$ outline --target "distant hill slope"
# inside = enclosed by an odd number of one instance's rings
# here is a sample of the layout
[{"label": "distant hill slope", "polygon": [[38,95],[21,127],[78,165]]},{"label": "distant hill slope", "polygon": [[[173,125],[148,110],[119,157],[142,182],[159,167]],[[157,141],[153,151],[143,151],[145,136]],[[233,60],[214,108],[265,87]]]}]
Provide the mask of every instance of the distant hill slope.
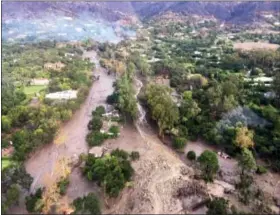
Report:
[{"label": "distant hill slope", "polygon": [[212,16],[222,21],[238,24],[249,23],[257,20],[260,18],[259,13],[268,11],[274,13],[280,13],[280,2],[265,1],[263,2],[152,2],[148,3],[136,2],[132,2],[136,12],[141,18],[148,19],[152,17],[160,14],[167,11],[178,12],[185,14],[195,14],[205,16]]},{"label": "distant hill slope", "polygon": [[71,2],[73,3],[65,2],[2,2],[2,13],[3,19],[18,18],[35,18],[38,16],[46,15],[45,12],[51,13],[49,12],[66,14],[74,16],[83,13],[88,13],[98,17],[103,18],[109,21],[115,21],[129,15],[134,15],[143,20],[148,19],[168,11],[176,12],[184,14],[195,14],[203,16],[212,16],[222,21],[237,24],[241,24],[253,22],[261,19],[260,12],[280,13],[280,2],[266,1],[261,2]]}]

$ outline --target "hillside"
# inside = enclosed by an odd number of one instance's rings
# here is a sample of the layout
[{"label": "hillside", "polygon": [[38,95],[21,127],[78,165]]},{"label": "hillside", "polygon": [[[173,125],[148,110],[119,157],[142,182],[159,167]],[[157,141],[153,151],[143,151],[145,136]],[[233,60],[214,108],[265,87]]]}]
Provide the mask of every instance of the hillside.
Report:
[{"label": "hillside", "polygon": [[35,18],[51,11],[58,14],[66,14],[74,16],[80,15],[82,13],[88,13],[95,16],[103,18],[109,21],[115,21],[129,15],[133,15],[137,16],[141,19],[149,19],[164,12],[169,11],[185,14],[194,14],[204,16],[211,16],[221,21],[237,24],[254,22],[263,19],[260,15],[264,12],[277,13],[280,9],[280,3],[278,2],[267,1],[265,2],[206,2],[78,2],[70,4],[66,2],[22,2],[18,3],[12,2],[3,2],[3,20],[9,19],[14,17],[21,18]]}]

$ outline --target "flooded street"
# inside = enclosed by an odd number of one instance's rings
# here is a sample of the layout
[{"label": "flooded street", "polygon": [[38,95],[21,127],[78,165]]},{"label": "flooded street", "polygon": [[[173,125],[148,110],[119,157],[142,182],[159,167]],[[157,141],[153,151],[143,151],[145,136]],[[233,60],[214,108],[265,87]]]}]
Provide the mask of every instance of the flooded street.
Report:
[{"label": "flooded street", "polygon": [[[53,143],[46,146],[41,149],[34,154],[25,163],[26,170],[34,179],[34,180],[31,186],[31,191],[42,186],[48,186],[49,182],[55,180],[60,176],[59,171],[56,170],[56,165],[61,158],[76,159],[81,153],[85,153],[89,150],[85,139],[88,132],[87,125],[91,117],[91,112],[96,106],[105,104],[106,98],[109,95],[113,92],[113,85],[114,79],[112,76],[108,76],[104,69],[100,68],[95,51],[84,53],[84,57],[88,57],[96,64],[96,68],[93,73],[100,76],[100,80],[93,83],[88,96],[83,105],[81,105],[80,109],[75,112],[70,121],[64,124],[59,131],[57,139],[61,139],[62,144],[57,144]],[[77,178],[76,176],[71,178]]]}]

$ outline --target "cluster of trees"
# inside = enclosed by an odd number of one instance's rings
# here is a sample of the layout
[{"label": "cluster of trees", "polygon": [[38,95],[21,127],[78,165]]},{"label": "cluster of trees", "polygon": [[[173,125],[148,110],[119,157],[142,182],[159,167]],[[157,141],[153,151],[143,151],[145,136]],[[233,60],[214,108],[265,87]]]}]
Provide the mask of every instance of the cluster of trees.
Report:
[{"label": "cluster of trees", "polygon": [[133,53],[128,57],[125,55],[118,55],[117,47],[114,45],[105,44],[99,46],[99,53],[104,58],[100,60],[100,64],[108,70],[120,77],[114,84],[115,89],[114,93],[107,98],[107,102],[116,106],[123,114],[123,115],[127,116],[131,118],[135,118],[137,113],[137,101],[135,97],[135,93],[133,85],[134,78],[137,70],[144,75],[149,74],[150,70],[149,65],[146,60],[137,53]]},{"label": "cluster of trees", "polygon": [[25,192],[29,191],[29,189],[33,180],[31,176],[26,172],[24,166],[18,165],[12,165],[2,170],[2,181],[1,179],[2,193],[1,205],[2,213],[4,213],[5,214],[10,207],[18,203],[20,195]]},{"label": "cluster of trees", "polygon": [[86,162],[83,171],[89,180],[96,181],[102,186],[107,194],[112,197],[117,197],[118,195],[125,186],[125,183],[131,180],[134,171],[128,159],[130,154],[122,150],[117,149],[112,151],[110,155],[106,155],[105,157],[97,158],[93,155],[89,154],[86,158]]},{"label": "cluster of trees", "polygon": [[[58,49],[55,42],[40,42],[42,43],[29,44],[19,45],[21,44],[5,45],[3,51],[5,56],[3,61],[5,65],[3,69],[2,90],[2,126],[2,140],[7,141],[12,141],[15,149],[14,158],[21,161],[25,159],[28,154],[42,144],[50,143],[54,137],[61,121],[66,121],[70,119],[73,111],[77,109],[84,100],[87,95],[91,81],[89,73],[94,65],[87,60],[82,60],[81,55],[82,53],[80,49],[69,45]],[[30,99],[24,94],[22,86],[26,86],[29,83],[24,80],[31,80],[31,78],[41,78],[46,77],[50,79],[50,83],[46,91],[47,92],[59,91],[69,89],[74,89],[78,90],[78,98],[63,102],[52,102],[51,100],[43,99],[44,95],[41,95],[39,99],[41,104],[39,107],[33,107],[28,105]],[[59,62],[65,63],[65,67],[58,71],[52,70],[44,71],[44,64],[48,62]],[[76,55],[71,59],[64,55],[69,52]],[[47,75],[41,76],[41,70]],[[25,71],[34,71],[34,75],[32,72],[27,74]],[[12,49],[16,52],[11,52]]]},{"label": "cluster of trees", "polygon": [[159,136],[163,137],[165,129],[166,130],[171,130],[179,120],[179,110],[177,106],[172,99],[171,95],[172,89],[166,86],[162,85],[152,84],[148,84],[145,89],[145,98],[151,112],[152,117],[157,123],[159,130]]},{"label": "cluster of trees", "polygon": [[43,203],[42,199],[43,189],[39,188],[39,190],[38,188],[34,194],[31,194],[25,198],[25,202],[27,211],[31,213],[38,213],[42,212],[43,207]]},{"label": "cluster of trees", "polygon": [[103,133],[99,130],[102,128],[103,123],[102,118],[102,114],[106,113],[105,112],[105,108],[103,106],[99,106],[93,111],[92,112],[92,119],[89,121],[88,126],[89,131],[90,131],[87,136],[86,139],[90,147],[91,146],[97,146],[102,144],[106,139],[111,138],[116,138],[119,134],[119,127],[114,125],[111,126],[108,133]]},{"label": "cluster of trees", "polygon": [[[137,101],[135,97],[135,92],[133,88],[132,81],[133,81],[131,76],[134,75],[128,72],[127,72],[118,80],[117,80],[115,88],[115,92],[118,96],[117,101],[117,106],[123,114],[127,115],[133,118],[135,118],[137,113]],[[135,72],[134,66],[130,67],[134,69],[130,70],[133,72]]]},{"label": "cluster of trees", "polygon": [[101,145],[106,138],[107,137],[106,134],[101,133],[100,130],[101,129],[103,124],[102,119],[102,114],[106,113],[105,112],[105,108],[103,106],[99,106],[93,111],[92,112],[92,119],[89,121],[88,126],[89,132],[86,139],[88,143],[90,146],[94,146]]},{"label": "cluster of trees", "polygon": [[135,118],[137,113],[137,101],[135,97],[135,92],[132,83],[132,76],[131,78],[132,73],[127,72],[115,82],[115,90],[111,96],[110,94],[107,98],[107,103],[114,105],[117,109],[118,109],[126,116],[133,118]]},{"label": "cluster of trees", "polygon": [[100,203],[98,197],[93,193],[89,193],[89,194],[83,197],[80,197],[76,199],[72,202],[72,204],[75,209],[73,213],[74,214],[94,214],[98,215],[101,214]]},{"label": "cluster of trees", "polygon": [[[150,113],[154,120],[158,122],[160,133],[170,130],[173,137],[173,146],[177,149],[185,147],[184,140],[202,137],[209,143],[221,145],[227,153],[233,156],[241,154],[244,148],[251,150],[256,155],[267,160],[270,167],[279,172],[279,139],[279,135],[280,79],[280,50],[255,50],[251,51],[233,50],[232,44],[217,38],[217,35],[208,31],[210,35],[207,39],[194,36],[184,40],[180,40],[173,35],[172,29],[182,33],[188,28],[175,23],[167,23],[164,27],[156,24],[151,32],[156,40],[149,50],[148,55],[155,56],[154,51],[160,60],[151,64],[151,74],[160,75],[170,78],[170,85],[175,88],[179,95],[180,104],[177,108],[162,103],[169,100],[169,96],[160,96],[166,92],[158,88],[153,92],[153,87],[147,86],[151,92],[150,101],[146,98]],[[255,124],[242,124],[237,118],[233,126],[225,126],[221,129],[218,124],[224,115],[234,110],[240,106],[247,106],[261,117],[270,122],[263,126]],[[253,85],[243,80],[245,75],[250,71],[251,76],[257,77],[263,75],[274,78],[271,86],[262,84]],[[157,38],[158,33],[168,35],[164,38]],[[272,96],[266,97],[264,92],[270,92]],[[269,35],[273,40],[274,35]],[[165,111],[161,110],[164,105]]]},{"label": "cluster of trees", "polygon": [[242,151],[241,155],[240,155],[238,164],[240,168],[241,172],[240,173],[240,182],[237,184],[237,188],[241,191],[239,192],[240,196],[239,197],[241,201],[242,202],[247,205],[252,197],[252,189],[251,189],[253,182],[253,177],[252,175],[256,169],[256,162],[251,151],[246,148],[245,147]]}]

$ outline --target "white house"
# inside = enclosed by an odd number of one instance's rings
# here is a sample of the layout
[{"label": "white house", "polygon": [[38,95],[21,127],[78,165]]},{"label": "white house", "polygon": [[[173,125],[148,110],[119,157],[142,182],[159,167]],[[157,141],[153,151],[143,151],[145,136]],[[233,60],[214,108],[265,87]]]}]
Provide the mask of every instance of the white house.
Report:
[{"label": "white house", "polygon": [[43,79],[32,79],[30,83],[30,85],[48,85],[49,84],[49,80],[47,79],[41,78]]},{"label": "white house", "polygon": [[46,97],[46,98],[51,99],[61,99],[59,100],[64,99],[68,100],[71,99],[76,99],[77,97],[77,90],[66,90],[68,91],[63,91],[52,93],[47,94]]}]

